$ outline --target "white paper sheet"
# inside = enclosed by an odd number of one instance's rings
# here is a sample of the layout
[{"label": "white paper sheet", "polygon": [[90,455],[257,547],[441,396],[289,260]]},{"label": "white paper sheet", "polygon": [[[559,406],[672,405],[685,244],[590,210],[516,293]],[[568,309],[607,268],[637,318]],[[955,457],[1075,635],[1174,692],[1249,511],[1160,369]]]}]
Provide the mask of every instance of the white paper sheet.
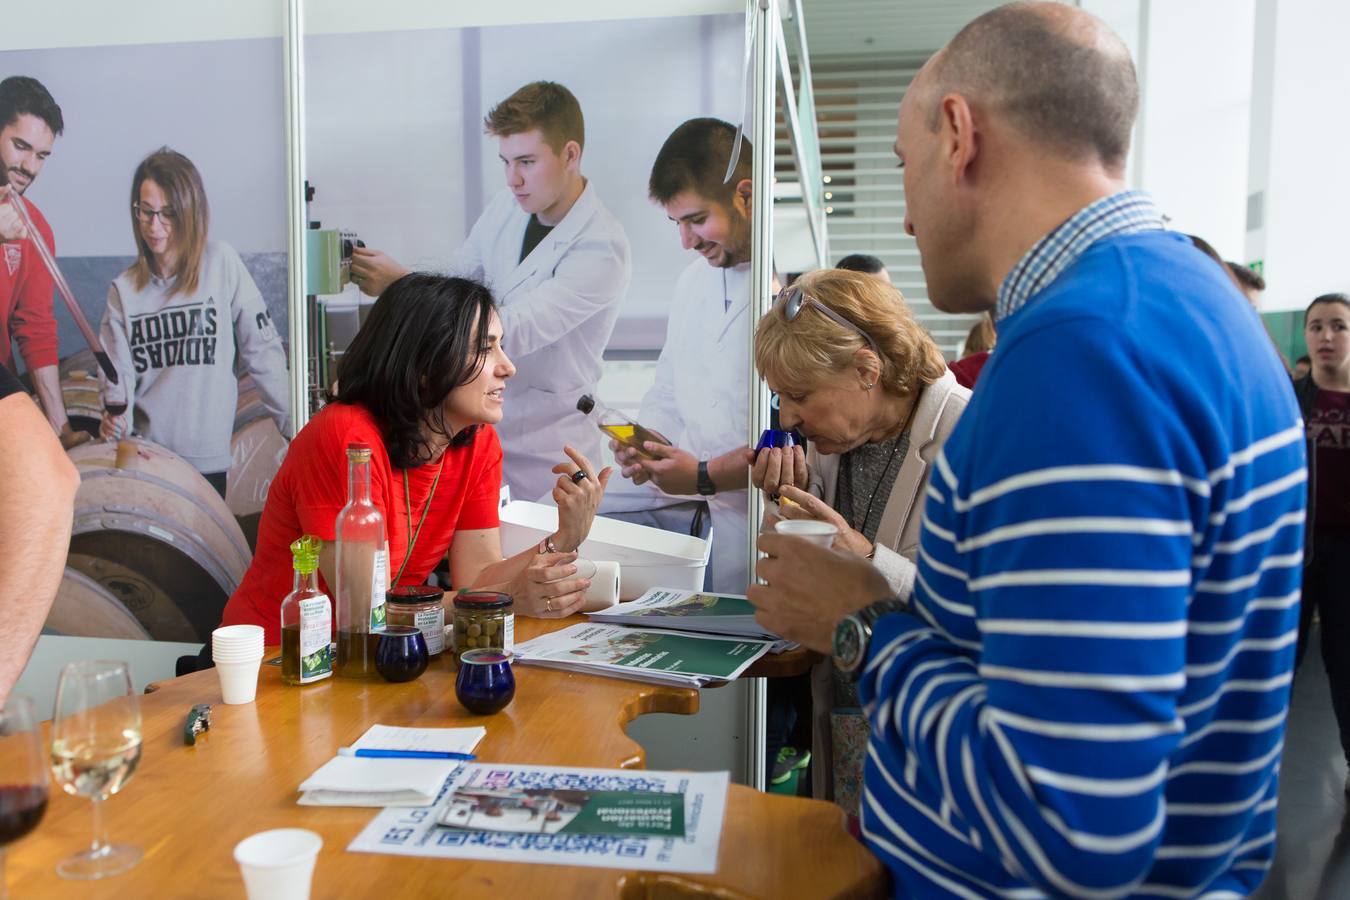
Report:
[{"label": "white paper sheet", "polygon": [[413,728],[381,725],[372,725],[353,745],[352,749],[402,750],[471,753],[486,734],[486,727],[462,728]]}]

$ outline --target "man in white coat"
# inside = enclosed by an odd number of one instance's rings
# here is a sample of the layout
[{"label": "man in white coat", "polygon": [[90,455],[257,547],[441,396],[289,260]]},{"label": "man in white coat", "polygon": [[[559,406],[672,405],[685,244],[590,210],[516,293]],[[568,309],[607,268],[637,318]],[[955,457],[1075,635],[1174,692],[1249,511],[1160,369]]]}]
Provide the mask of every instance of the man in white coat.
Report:
[{"label": "man in white coat", "polygon": [[[516,499],[536,500],[549,494],[558,476],[551,472],[566,443],[599,463],[603,437],[593,423],[575,409],[582,394],[595,394],[603,356],[631,276],[630,246],[621,223],[602,204],[580,169],[585,127],[579,103],[566,87],[552,82],[534,82],[519,89],[491,110],[484,122],[487,133],[497,138],[507,185],[489,203],[447,269],[453,274],[484,281],[496,297],[503,326],[503,342],[518,372],[507,384],[503,419],[497,428],[504,450],[503,477]],[[353,252],[352,278],[365,294],[376,296],[409,270],[380,251],[357,247]]]},{"label": "man in white coat", "polygon": [[744,594],[749,578],[747,536],[749,451],[745,444],[749,418],[749,358],[752,327],[750,301],[751,193],[751,147],[743,137],[736,170],[729,182],[724,179],[736,137],[735,127],[719,119],[699,118],[685,122],[670,135],[659,152],[649,180],[649,193],[677,226],[683,247],[699,254],[676,281],[665,343],[659,359],[655,384],[642,401],[638,422],[668,438],[670,445],[646,444],[654,460],[610,442],[624,475],[638,485],[650,481],[667,495],[704,497],[714,524],[711,570],[704,583],[712,590]]}]

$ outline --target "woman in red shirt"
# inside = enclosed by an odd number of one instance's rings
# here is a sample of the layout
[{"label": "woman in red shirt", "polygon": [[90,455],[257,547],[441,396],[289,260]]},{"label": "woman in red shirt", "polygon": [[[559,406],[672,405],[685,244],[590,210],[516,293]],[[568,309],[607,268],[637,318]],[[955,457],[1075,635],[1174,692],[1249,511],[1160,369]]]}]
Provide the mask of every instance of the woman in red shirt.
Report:
[{"label": "woman in red shirt", "polygon": [[225,608],[222,624],[262,624],[268,645],[280,643],[280,603],[293,586],[290,543],[303,534],[315,534],[326,542],[320,558],[320,585],[328,594],[335,568],[335,521],[348,496],[346,447],[353,442],[371,445],[371,499],[385,517],[391,578],[396,584],[421,585],[447,551],[453,585],[510,592],[520,615],[563,618],[578,610],[589,581],[575,577],[575,550],[588,533],[611,470],[595,473],[586,457],[570,447],[563,448],[570,460],[553,468],[560,475],[552,493],[559,510],[559,529],[541,546],[502,560],[498,527],[502,449],[492,425],[502,418],[504,384],[516,370],[501,348],[502,326],[488,288],[472,280],[415,273],[399,278],[380,297],[340,363],[337,385],[327,404],[294,439],[267,496],[252,565]]}]

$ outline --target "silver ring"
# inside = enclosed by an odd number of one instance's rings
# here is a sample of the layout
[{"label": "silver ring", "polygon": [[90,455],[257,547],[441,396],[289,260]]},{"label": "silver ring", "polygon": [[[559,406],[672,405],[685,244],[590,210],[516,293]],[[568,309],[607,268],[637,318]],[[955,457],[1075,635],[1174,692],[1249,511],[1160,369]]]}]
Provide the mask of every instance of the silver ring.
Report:
[{"label": "silver ring", "polygon": [[569,476],[574,484],[578,484],[586,479],[587,477],[586,473],[582,470],[578,470],[578,471]]}]

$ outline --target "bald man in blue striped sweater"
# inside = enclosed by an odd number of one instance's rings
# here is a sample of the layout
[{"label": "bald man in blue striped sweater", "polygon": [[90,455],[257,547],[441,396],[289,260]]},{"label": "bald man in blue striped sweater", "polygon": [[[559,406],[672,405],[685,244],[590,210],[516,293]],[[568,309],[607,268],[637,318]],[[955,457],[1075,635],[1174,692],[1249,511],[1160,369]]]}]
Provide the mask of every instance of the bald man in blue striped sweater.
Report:
[{"label": "bald man in blue striped sweater", "polygon": [[924,66],[901,103],[896,151],[905,170],[906,230],[917,238],[932,301],[944,311],[996,311],[1000,343],[927,488],[914,596],[886,597],[887,583],[865,562],[779,535],[762,538],[761,585],[749,590],[763,625],[829,654],[857,679],[871,729],[864,779],[863,838],[893,873],[897,897],[1234,897],[1258,886],[1273,858],[1278,774],[1297,631],[1306,477],[1301,422],[1284,372],[1253,312],[1220,268],[1164,225],[1149,197],[1126,189],[1122,175],[1139,93],[1128,51],[1103,24],[1075,7],[1051,3],[1008,5],[978,18]]}]

